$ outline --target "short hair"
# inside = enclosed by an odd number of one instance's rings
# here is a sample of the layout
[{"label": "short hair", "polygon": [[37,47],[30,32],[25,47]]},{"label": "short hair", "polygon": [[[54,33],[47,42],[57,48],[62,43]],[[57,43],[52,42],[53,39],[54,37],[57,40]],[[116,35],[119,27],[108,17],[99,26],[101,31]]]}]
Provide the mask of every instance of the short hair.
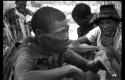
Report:
[{"label": "short hair", "polygon": [[73,18],[76,17],[80,17],[78,18],[82,19],[90,14],[91,14],[91,9],[88,5],[83,3],[78,3],[80,4],[77,4],[74,8],[72,12],[72,16]]},{"label": "short hair", "polygon": [[48,7],[43,7],[36,11],[32,18],[31,22],[31,26],[33,30],[33,31],[36,35],[37,31],[35,30],[39,29],[43,32],[41,33],[49,33],[50,31],[50,27],[53,27],[48,25],[50,25],[50,24],[56,21],[61,21],[65,19],[66,19],[66,17],[64,13],[59,10],[52,7],[50,7],[46,6]]}]

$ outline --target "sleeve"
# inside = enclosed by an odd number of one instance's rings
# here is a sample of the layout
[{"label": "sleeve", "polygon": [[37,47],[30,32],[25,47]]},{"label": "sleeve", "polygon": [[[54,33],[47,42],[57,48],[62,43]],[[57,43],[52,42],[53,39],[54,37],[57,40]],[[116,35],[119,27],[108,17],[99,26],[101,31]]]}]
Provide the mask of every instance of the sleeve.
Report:
[{"label": "sleeve", "polygon": [[89,33],[85,35],[88,39],[90,43],[92,43],[96,42],[98,35],[100,29],[98,28],[100,27],[95,27],[95,28],[88,32]]}]

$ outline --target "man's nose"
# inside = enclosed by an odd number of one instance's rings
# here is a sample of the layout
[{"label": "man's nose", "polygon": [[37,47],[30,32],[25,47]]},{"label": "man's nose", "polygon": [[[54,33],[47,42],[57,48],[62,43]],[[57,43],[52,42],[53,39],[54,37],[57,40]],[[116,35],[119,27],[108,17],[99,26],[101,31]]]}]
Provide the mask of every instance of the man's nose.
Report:
[{"label": "man's nose", "polygon": [[104,25],[103,28],[106,29],[110,26],[108,25]]}]

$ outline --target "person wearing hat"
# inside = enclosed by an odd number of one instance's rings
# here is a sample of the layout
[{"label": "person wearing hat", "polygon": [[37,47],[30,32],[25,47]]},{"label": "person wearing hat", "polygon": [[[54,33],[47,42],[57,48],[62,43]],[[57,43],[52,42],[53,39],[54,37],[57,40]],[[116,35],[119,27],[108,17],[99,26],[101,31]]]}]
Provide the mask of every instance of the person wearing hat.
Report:
[{"label": "person wearing hat", "polygon": [[[123,64],[121,62],[122,46],[122,36],[120,22],[121,22],[121,18],[120,18],[116,9],[114,5],[110,4],[108,5],[101,5],[100,10],[98,17],[94,21],[95,24],[98,25],[98,26],[93,29],[86,34],[86,35],[81,37],[74,41],[69,45],[69,48],[77,52],[80,52],[93,51],[97,52],[95,59],[96,59],[97,56],[99,56],[100,52],[98,52],[103,50],[103,53],[106,53],[106,57],[107,56],[109,61],[111,65],[113,70],[116,72],[117,76],[118,79],[120,80],[121,74],[120,75],[121,70],[119,65]],[[99,60],[103,59],[102,57],[101,55]],[[95,46],[91,44],[96,43],[96,46]],[[103,60],[102,60],[102,64],[103,62]],[[95,79],[90,79],[93,80]]]},{"label": "person wearing hat", "polygon": [[91,9],[90,6],[84,3],[78,3],[74,8],[72,12],[72,17],[74,20],[79,26],[78,30],[77,28],[78,37],[80,37],[86,34],[92,29],[95,27],[91,24],[90,23],[91,19],[97,16],[96,15],[95,13],[91,13]]}]

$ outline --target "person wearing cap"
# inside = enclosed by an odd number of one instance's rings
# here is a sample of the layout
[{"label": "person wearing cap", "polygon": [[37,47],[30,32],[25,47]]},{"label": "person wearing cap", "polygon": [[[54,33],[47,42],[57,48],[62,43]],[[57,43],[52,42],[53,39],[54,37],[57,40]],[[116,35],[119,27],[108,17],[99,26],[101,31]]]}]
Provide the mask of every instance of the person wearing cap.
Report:
[{"label": "person wearing cap", "polygon": [[84,3],[78,3],[74,8],[72,12],[72,17],[74,20],[79,26],[78,30],[77,28],[78,37],[84,36],[86,34],[92,29],[94,28],[94,26],[91,22],[92,18],[95,18],[96,17],[96,13],[91,13],[91,9],[90,6]]},{"label": "person wearing cap", "polygon": [[27,1],[15,1],[16,7],[15,8],[11,8],[6,11],[3,17],[4,21],[5,19],[6,25],[7,23],[9,27],[10,26],[9,28],[11,32],[12,39],[11,40],[12,43],[15,43],[21,40],[22,39],[27,37],[28,35],[27,36],[29,29],[26,25],[29,23],[27,21],[26,23],[26,18],[28,15],[32,16],[33,15],[33,11],[32,13],[29,9],[26,8]]},{"label": "person wearing cap", "polygon": [[[121,22],[121,18],[120,18],[116,9],[114,5],[110,4],[108,5],[101,5],[99,15],[94,21],[95,24],[98,25],[98,26],[93,29],[86,34],[86,35],[81,37],[74,41],[69,45],[69,48],[77,52],[80,52],[93,51],[97,52],[95,59],[99,56],[100,52],[98,51],[103,51],[104,55],[106,52],[106,56],[107,56],[110,63],[112,67],[112,68],[116,73],[119,80],[120,80],[121,72],[120,74],[121,70],[119,65],[123,63],[121,63],[122,45],[122,36],[120,22]],[[103,59],[104,56],[100,56],[100,60]],[[91,44],[96,43],[96,46],[95,46]],[[106,63],[102,60],[102,64],[103,62]],[[93,80],[95,79],[91,79],[89,80]],[[112,80],[111,77],[110,80]],[[108,77],[107,75],[106,77]]]},{"label": "person wearing cap", "polygon": [[[51,7],[42,7],[35,12],[32,18],[31,25],[32,28],[35,35],[34,37],[29,38],[22,42],[21,46],[20,46],[15,54],[17,54],[18,55],[13,67],[12,74],[12,78],[15,80],[68,80],[65,78],[72,78],[76,80],[83,80],[84,75],[83,77],[84,72],[82,71],[86,71],[90,70],[94,72],[99,70],[99,68],[103,68],[102,64],[98,61],[88,60],[82,57],[73,51],[68,49],[67,46],[68,46],[70,41],[69,40],[68,32],[69,26],[67,22],[65,14],[59,10],[55,8]],[[63,65],[64,62],[68,63],[68,65]]]}]

